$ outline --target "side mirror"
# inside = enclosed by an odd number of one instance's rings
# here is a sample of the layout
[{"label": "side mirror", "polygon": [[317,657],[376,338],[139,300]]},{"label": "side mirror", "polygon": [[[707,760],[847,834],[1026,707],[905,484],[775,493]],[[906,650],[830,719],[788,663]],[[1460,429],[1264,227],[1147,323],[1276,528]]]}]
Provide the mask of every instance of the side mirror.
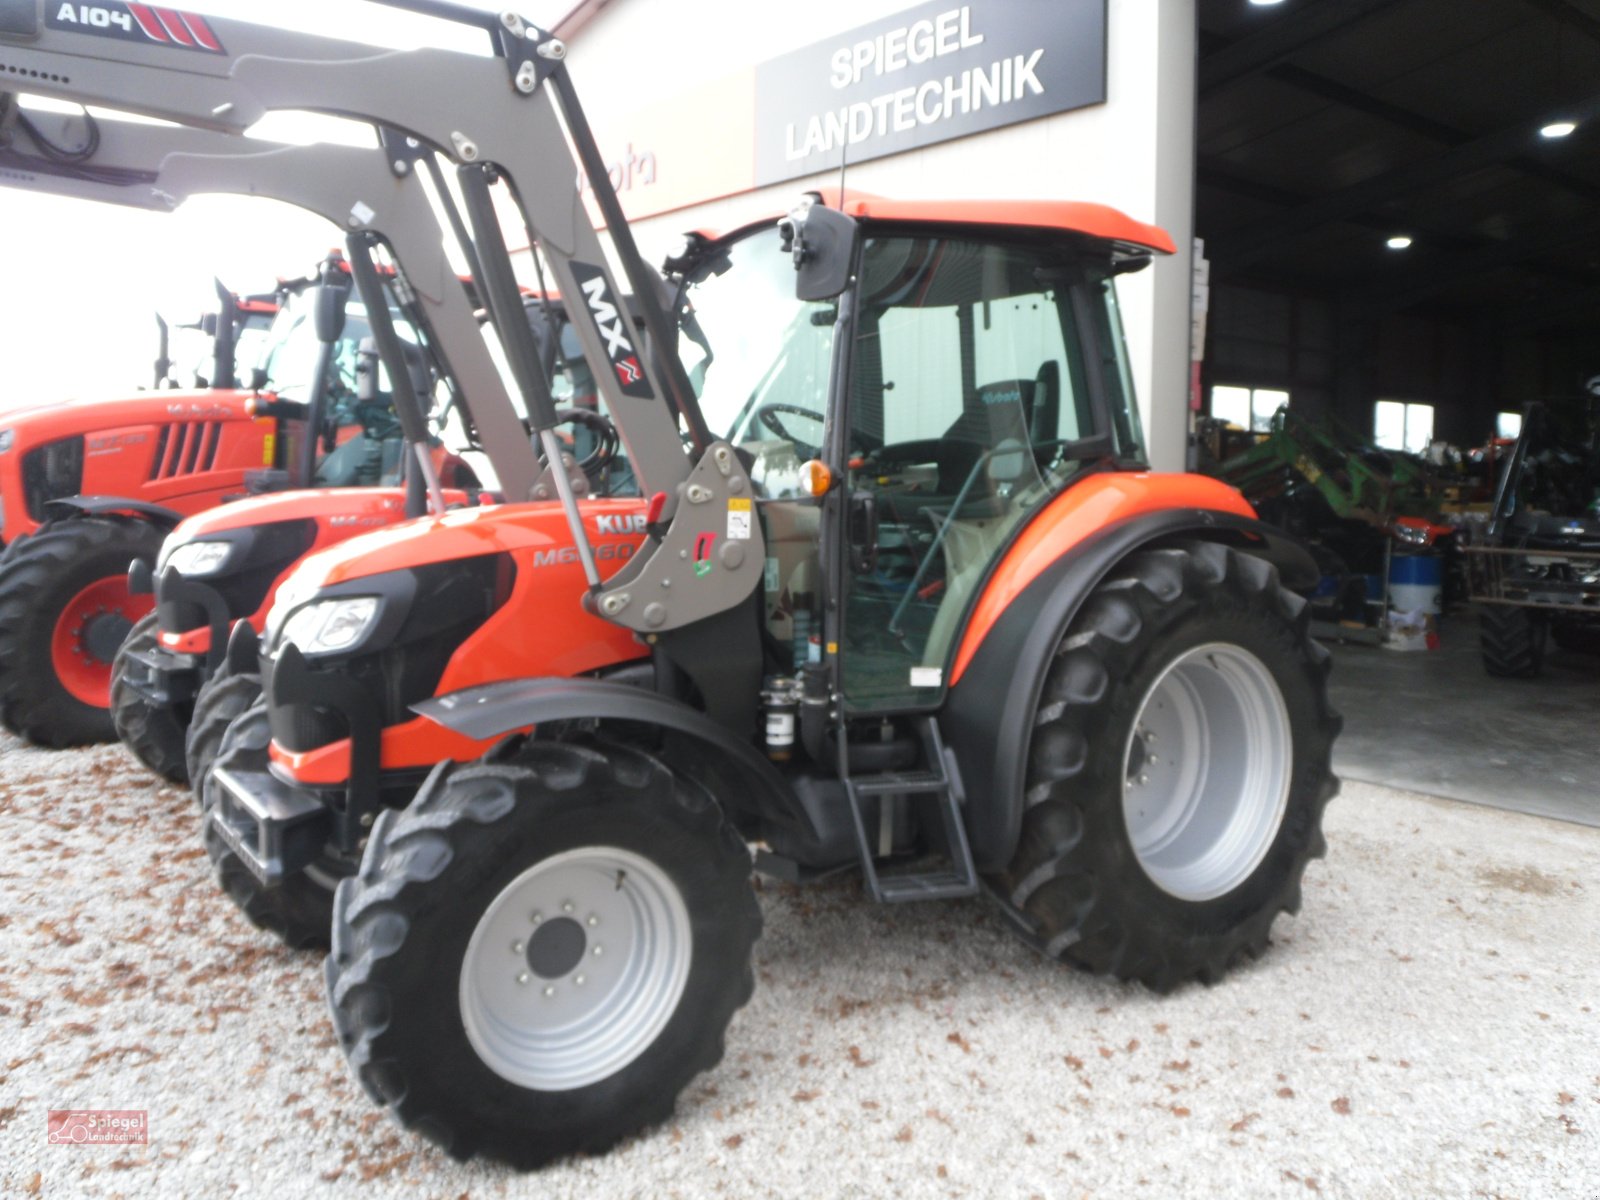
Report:
[{"label": "side mirror", "polygon": [[792,254],[796,269],[796,298],[808,302],[824,301],[840,295],[848,285],[857,246],[859,226],[853,217],[808,200],[779,222],[783,250]]},{"label": "side mirror", "polygon": [[268,373],[265,367],[257,366],[252,369],[249,384],[250,390],[257,392],[263,391],[268,383]]},{"label": "side mirror", "polygon": [[317,286],[314,304],[314,319],[318,342],[330,345],[338,341],[343,331],[345,319],[345,308],[350,289],[325,283]]}]

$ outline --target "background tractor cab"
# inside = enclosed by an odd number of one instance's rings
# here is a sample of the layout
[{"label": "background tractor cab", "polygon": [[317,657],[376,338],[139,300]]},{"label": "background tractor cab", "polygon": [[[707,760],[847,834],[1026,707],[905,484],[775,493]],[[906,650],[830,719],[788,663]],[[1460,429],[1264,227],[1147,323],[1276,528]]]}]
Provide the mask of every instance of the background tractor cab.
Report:
[{"label": "background tractor cab", "polygon": [[192,322],[173,326],[158,313],[158,354],[154,364],[156,390],[196,390],[211,387],[237,387],[238,363],[256,364],[280,304],[277,292],[239,297],[228,291],[219,280],[215,282],[220,307]]}]

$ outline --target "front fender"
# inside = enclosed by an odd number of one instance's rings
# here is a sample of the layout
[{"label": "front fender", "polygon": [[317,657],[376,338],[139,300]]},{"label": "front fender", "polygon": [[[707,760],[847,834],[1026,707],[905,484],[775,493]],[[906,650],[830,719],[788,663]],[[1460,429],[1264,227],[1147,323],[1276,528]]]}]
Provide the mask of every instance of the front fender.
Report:
[{"label": "front fender", "polygon": [[171,532],[184,517],[181,513],[161,505],[114,496],[74,496],[48,501],[43,507],[47,518],[64,519],[76,516],[91,516],[111,514],[127,514],[146,520],[164,532]]},{"label": "front fender", "polygon": [[414,704],[412,710],[451,731],[483,743],[542,723],[587,720],[648,725],[660,734],[668,745],[663,760],[703,782],[724,806],[785,827],[814,840],[817,831],[788,783],[753,746],[702,712],[668,696],[636,686],[586,678],[545,677],[507,681],[461,690]]},{"label": "front fender", "polygon": [[1021,826],[1026,759],[1035,708],[1056,647],[1087,596],[1131,553],[1181,538],[1219,542],[1272,563],[1286,586],[1307,587],[1316,581],[1317,569],[1309,553],[1295,539],[1250,517],[1204,509],[1172,509],[1131,517],[1108,526],[1061,554],[1010,601],[987,631],[949,691],[939,724],[957,758],[969,795],[984,798],[967,806],[967,827],[974,860],[986,874],[1003,869],[1013,856]]}]

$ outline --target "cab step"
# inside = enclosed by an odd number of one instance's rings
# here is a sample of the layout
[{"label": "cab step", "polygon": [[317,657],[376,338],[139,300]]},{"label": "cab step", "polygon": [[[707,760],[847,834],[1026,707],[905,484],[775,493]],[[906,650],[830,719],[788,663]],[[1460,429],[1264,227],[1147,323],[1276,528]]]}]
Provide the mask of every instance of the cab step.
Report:
[{"label": "cab step", "polygon": [[[961,812],[965,799],[957,765],[942,740],[934,718],[927,716],[918,718],[927,769],[851,774],[848,761],[848,745],[841,739],[839,770],[847,793],[860,863],[869,896],[882,904],[965,897],[977,894],[980,884],[967,839]],[[942,835],[942,854],[911,863],[880,868],[878,859],[891,848],[885,846],[875,849],[868,833],[864,801],[899,798],[937,814],[938,821],[923,820],[924,829],[937,829]]]}]

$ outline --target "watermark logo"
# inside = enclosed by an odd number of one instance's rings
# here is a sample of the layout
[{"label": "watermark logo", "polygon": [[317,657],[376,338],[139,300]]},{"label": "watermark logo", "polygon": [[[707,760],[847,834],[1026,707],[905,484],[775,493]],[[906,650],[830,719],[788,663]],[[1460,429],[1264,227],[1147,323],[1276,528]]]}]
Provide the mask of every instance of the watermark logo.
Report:
[{"label": "watermark logo", "polygon": [[146,1110],[50,1110],[48,1114],[48,1141],[52,1144],[79,1145],[148,1145],[148,1115]]}]

